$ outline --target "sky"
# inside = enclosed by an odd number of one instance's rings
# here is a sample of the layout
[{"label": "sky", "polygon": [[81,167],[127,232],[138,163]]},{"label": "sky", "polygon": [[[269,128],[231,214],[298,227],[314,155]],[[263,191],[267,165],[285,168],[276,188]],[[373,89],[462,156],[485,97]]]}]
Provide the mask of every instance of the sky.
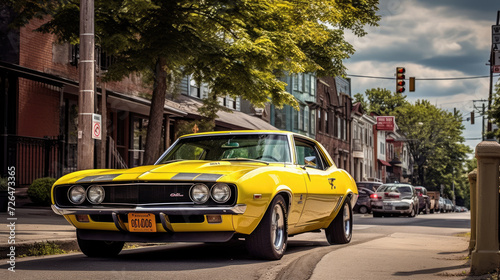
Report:
[{"label": "sky", "polygon": [[[382,16],[378,27],[365,28],[369,35],[359,38],[346,32],[346,39],[356,48],[356,53],[344,62],[347,68],[347,74],[383,77],[394,77],[396,67],[406,67],[406,77],[416,77],[415,92],[409,92],[407,80],[405,93],[408,101],[413,102],[419,99],[426,99],[439,108],[453,112],[454,108],[463,113],[465,129],[463,135],[466,140],[465,144],[473,149],[482,141],[473,138],[480,138],[482,129],[481,122],[482,118],[476,113],[475,124],[471,125],[465,118],[469,117],[474,105],[482,108],[482,103],[473,101],[489,99],[489,69],[488,62],[490,55],[492,38],[491,26],[496,24],[497,13],[500,9],[500,0],[380,0],[378,15]],[[395,91],[395,80],[360,78],[351,76],[351,94],[362,93],[367,89],[380,87]],[[488,76],[486,78],[459,80],[443,80],[439,81],[417,80],[421,78],[455,78],[456,77]]]}]

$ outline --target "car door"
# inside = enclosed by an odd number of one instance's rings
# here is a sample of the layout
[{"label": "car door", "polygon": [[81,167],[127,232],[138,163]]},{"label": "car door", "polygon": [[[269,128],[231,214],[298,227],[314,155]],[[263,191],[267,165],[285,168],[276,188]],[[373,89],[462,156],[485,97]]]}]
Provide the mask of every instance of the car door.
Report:
[{"label": "car door", "polygon": [[302,169],[303,175],[307,188],[307,193],[302,214],[297,225],[304,225],[319,222],[329,217],[335,207],[340,199],[340,195],[335,184],[335,171],[331,172],[334,167],[331,168],[326,159],[320,151],[318,146],[314,143],[298,137],[294,139],[295,145],[296,157],[298,168]]}]

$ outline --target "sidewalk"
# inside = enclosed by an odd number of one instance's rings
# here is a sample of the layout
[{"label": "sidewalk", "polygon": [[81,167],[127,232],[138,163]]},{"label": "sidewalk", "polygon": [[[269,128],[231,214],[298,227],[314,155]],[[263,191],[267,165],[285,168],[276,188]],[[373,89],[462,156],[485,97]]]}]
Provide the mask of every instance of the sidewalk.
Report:
[{"label": "sidewalk", "polygon": [[[335,275],[335,279],[438,279],[442,280],[449,279],[485,279],[481,278],[466,277],[470,270],[470,265],[467,258],[468,238],[455,236],[440,236],[420,234],[396,233],[386,237],[376,239],[367,243],[347,247],[325,256],[317,265],[310,280],[316,280],[331,279],[330,275]],[[358,269],[342,269],[348,267],[353,267],[353,264],[359,264]],[[338,258],[339,254],[343,258]]]},{"label": "sidewalk", "polygon": [[[20,188],[16,190],[15,215],[11,216],[6,212],[0,212],[0,259],[6,258],[11,246],[15,246],[16,256],[27,254],[34,243],[49,242],[54,242],[62,249],[67,251],[72,250],[78,250],[78,246],[76,242],[76,234],[73,226],[68,223],[63,216],[58,215],[53,212],[49,206],[34,206],[26,195],[26,188]],[[15,244],[9,244],[9,237],[11,241],[15,239]],[[14,223],[14,229],[11,223]]]}]

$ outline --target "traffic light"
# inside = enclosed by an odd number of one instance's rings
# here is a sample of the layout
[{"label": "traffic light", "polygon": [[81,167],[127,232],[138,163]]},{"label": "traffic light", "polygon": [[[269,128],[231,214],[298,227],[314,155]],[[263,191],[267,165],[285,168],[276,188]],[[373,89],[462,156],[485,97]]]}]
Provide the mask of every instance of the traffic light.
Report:
[{"label": "traffic light", "polygon": [[409,77],[409,90],[410,92],[414,92],[415,90],[415,77]]},{"label": "traffic light", "polygon": [[471,118],[470,116],[471,120],[470,118],[471,124],[475,124],[475,115],[473,110],[471,113]]},{"label": "traffic light", "polygon": [[405,68],[403,67],[397,67],[396,70],[396,92],[399,93],[403,93],[405,90]]}]

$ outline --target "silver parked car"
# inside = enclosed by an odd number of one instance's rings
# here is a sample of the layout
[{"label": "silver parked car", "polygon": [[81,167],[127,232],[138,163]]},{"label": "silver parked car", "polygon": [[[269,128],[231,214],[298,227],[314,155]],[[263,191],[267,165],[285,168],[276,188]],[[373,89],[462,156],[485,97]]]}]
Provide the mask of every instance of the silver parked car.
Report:
[{"label": "silver parked car", "polygon": [[387,215],[406,215],[410,217],[415,217],[418,213],[419,202],[416,190],[412,185],[403,183],[388,183],[380,186],[375,193],[371,195],[371,202],[373,217],[379,217]]}]

